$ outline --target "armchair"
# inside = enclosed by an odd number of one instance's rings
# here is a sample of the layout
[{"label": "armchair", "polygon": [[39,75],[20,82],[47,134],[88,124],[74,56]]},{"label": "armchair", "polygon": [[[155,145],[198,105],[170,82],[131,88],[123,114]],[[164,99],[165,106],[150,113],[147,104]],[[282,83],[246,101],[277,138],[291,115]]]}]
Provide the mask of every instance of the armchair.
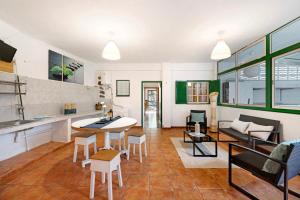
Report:
[{"label": "armchair", "polygon": [[[241,187],[232,182],[232,164],[236,165],[250,172],[255,176],[269,183],[283,192],[283,199],[286,200],[288,199],[288,193],[297,197],[300,198],[300,194],[293,191],[288,188],[288,180],[298,175],[300,168],[300,163],[298,160],[300,156],[300,143],[290,144],[285,155],[282,160],[276,159],[270,156],[249,148],[237,144],[229,143],[229,157],[228,180],[229,184],[236,189],[248,197],[252,199],[259,199],[248,192]],[[277,165],[278,169],[273,173],[263,170],[264,166],[267,161],[271,161],[273,165]],[[238,148],[241,153],[234,155],[232,153],[232,148]]]},{"label": "armchair", "polygon": [[206,134],[207,134],[207,122],[206,111],[204,110],[191,110],[190,113],[191,114],[186,117],[186,130],[189,131],[193,131],[195,127],[196,122],[199,122],[201,129],[202,132]]}]

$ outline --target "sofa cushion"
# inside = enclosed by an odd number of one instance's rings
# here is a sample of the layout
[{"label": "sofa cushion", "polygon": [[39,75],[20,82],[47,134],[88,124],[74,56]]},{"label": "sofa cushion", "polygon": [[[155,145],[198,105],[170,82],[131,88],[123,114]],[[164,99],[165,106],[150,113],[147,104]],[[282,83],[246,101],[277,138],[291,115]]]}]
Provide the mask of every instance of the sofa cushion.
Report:
[{"label": "sofa cushion", "polygon": [[263,166],[266,161],[268,159],[255,153],[250,151],[246,151],[239,154],[232,156],[232,162],[236,165],[241,167],[253,173],[254,173],[260,177],[263,177],[263,179],[273,182],[275,181],[277,176],[275,174],[271,174],[267,172],[262,170]]},{"label": "sofa cushion", "polygon": [[250,123],[248,127],[245,132],[247,135],[249,131],[261,131],[259,132],[251,132],[251,136],[253,136],[261,139],[266,141],[269,137],[271,133],[271,132],[274,128],[274,126],[265,126],[253,123],[254,122],[250,122]]},{"label": "sofa cushion", "polygon": [[241,133],[244,133],[245,131],[248,127],[250,122],[244,122],[237,119],[236,119],[231,123],[230,127],[235,130]]},{"label": "sofa cushion", "polygon": [[[288,149],[288,145],[282,144],[282,143],[280,144],[274,148],[270,155],[270,157],[278,160],[283,161],[286,155],[287,155]],[[280,164],[276,162],[269,159],[267,159],[263,167],[263,171],[265,171],[274,174],[278,173],[279,169],[280,171],[281,166]]]},{"label": "sofa cushion", "polygon": [[193,113],[192,111],[191,116],[191,122],[204,122],[205,120],[205,113]]},{"label": "sofa cushion", "polygon": [[231,128],[219,128],[219,131],[228,135],[234,138],[239,140],[248,141],[248,135],[240,133],[240,132],[235,130]]},{"label": "sofa cushion", "polygon": [[[291,143],[292,144],[299,144],[300,142],[300,140],[292,140],[294,141],[289,141],[283,142],[274,148],[270,155],[270,157],[281,161],[286,161],[288,153],[289,153]],[[277,163],[269,159],[264,163],[263,170],[265,171],[273,174],[277,173],[280,169],[281,168],[279,163]]]}]

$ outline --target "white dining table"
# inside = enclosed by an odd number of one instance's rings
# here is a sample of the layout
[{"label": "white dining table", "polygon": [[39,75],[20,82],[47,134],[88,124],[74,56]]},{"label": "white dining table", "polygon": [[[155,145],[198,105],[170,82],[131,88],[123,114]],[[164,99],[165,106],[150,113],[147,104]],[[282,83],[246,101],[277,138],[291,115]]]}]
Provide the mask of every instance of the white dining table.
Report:
[{"label": "white dining table", "polygon": [[111,149],[109,135],[110,132],[121,132],[126,130],[136,125],[137,121],[136,119],[128,117],[122,117],[100,128],[95,127],[91,128],[84,127],[95,123],[101,120],[101,119],[105,119],[102,117],[97,118],[93,118],[83,119],[72,123],[72,128],[79,131],[96,131],[97,133],[104,132],[104,145],[103,149]]}]

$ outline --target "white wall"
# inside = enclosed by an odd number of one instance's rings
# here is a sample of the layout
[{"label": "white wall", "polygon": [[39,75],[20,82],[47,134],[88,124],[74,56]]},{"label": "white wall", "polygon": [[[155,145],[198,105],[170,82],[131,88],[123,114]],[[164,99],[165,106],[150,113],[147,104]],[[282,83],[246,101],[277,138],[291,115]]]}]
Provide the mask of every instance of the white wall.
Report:
[{"label": "white wall", "polygon": [[[141,125],[141,115],[142,87],[142,81],[161,81],[161,64],[108,64],[106,65],[99,65],[97,69],[97,73],[105,73],[105,83],[112,84],[113,92],[113,100],[115,104],[123,106],[128,108],[128,115],[138,120],[138,125]],[[130,97],[116,97],[116,80],[130,80]]]},{"label": "white wall", "polygon": [[215,73],[215,68],[213,63],[196,63],[192,64],[186,63],[187,64],[181,63],[183,64],[170,64],[171,68],[171,96],[170,103],[172,107],[169,113],[171,114],[171,126],[185,126],[186,122],[186,117],[192,109],[197,110],[206,110],[208,119],[208,125],[210,122],[210,104],[175,104],[175,82],[178,80],[216,80]]},{"label": "white wall", "polygon": [[[167,63],[157,64],[105,64],[98,66],[97,73],[105,73],[105,77],[106,83],[112,83],[114,98],[114,103],[127,107],[129,110],[129,116],[136,118],[138,121],[138,125],[141,125],[141,105],[142,101],[141,96],[141,81],[162,81],[162,96],[163,108],[162,106],[163,127],[180,126],[185,126],[185,117],[187,116],[191,109],[207,109],[208,117],[210,116],[209,105],[189,105],[175,104],[175,80],[212,80],[216,79],[216,69],[214,63]],[[130,80],[130,97],[115,97],[115,85],[117,79]]]},{"label": "white wall", "polygon": [[283,135],[283,139],[286,140],[299,139],[300,137],[300,128],[299,124],[300,120],[300,115],[291,114],[283,113],[270,112],[253,110],[234,108],[233,108],[218,106],[218,119],[223,120],[231,120],[239,117],[240,114],[244,114],[249,115],[278,120],[281,122],[281,132]]},{"label": "white wall", "polygon": [[79,57],[71,54],[53,46],[25,34],[4,22],[0,20],[0,40],[2,40],[6,43],[18,49],[14,59],[16,62],[15,68],[17,73],[20,75],[41,79],[48,79],[48,50],[50,49],[67,56],[78,60],[84,63],[84,79],[85,77],[84,84],[87,85],[95,85],[95,75],[94,77],[95,69],[95,64]]}]

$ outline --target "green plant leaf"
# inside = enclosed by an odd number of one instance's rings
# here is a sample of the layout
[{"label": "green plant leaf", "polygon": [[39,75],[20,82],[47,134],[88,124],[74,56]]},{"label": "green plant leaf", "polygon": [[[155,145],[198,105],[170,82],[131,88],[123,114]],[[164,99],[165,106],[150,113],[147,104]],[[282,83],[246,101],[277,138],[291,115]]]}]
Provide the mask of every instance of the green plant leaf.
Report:
[{"label": "green plant leaf", "polygon": [[52,73],[50,74],[61,74],[62,72],[61,66],[55,66],[51,67],[49,71]]}]

